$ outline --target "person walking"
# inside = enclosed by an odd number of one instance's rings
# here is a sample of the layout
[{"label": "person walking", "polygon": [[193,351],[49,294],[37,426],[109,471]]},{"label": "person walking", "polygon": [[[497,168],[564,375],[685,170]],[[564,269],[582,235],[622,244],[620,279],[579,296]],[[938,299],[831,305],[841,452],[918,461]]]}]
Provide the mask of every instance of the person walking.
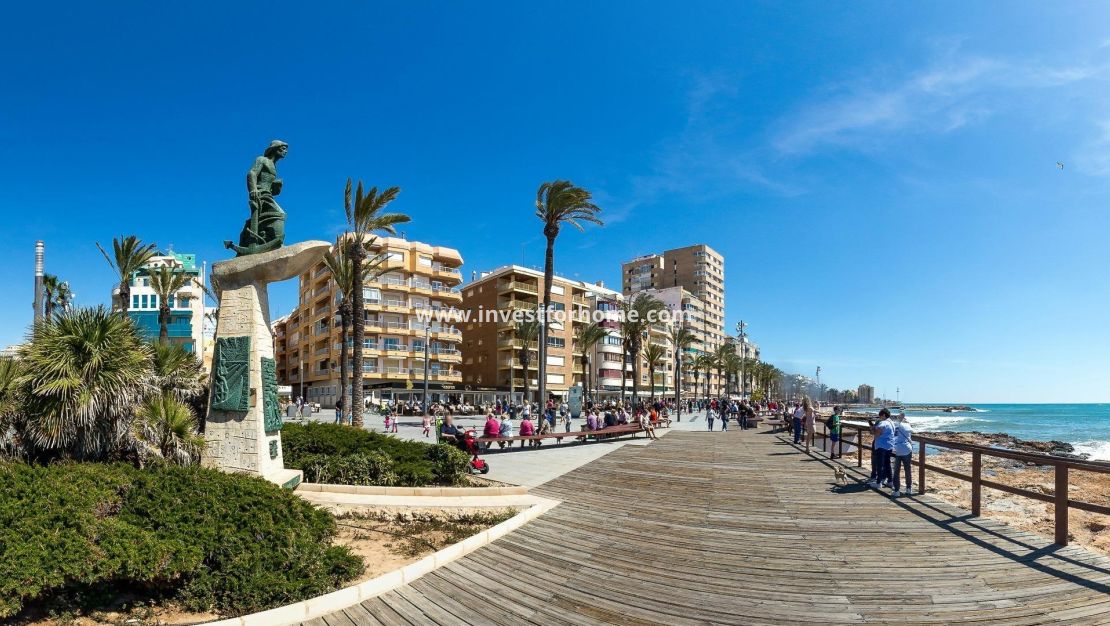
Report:
[{"label": "person walking", "polygon": [[426,439],[430,434],[431,420],[430,416],[424,415],[422,419],[423,434]]},{"label": "person walking", "polygon": [[[912,495],[912,456],[913,442],[912,437],[913,433],[911,425],[906,421],[904,413],[900,413],[894,420],[894,433],[892,453],[894,457],[893,480],[893,488],[892,497],[899,497],[903,495]],[[905,491],[901,492],[899,476],[902,467],[904,467],[905,477]]]},{"label": "person walking", "polygon": [[709,431],[712,432],[713,431],[714,423],[715,416],[713,408],[707,404],[705,408],[706,412],[706,419]]},{"label": "person walking", "polygon": [[805,441],[807,449],[813,444],[815,433],[815,426],[817,410],[810,398],[807,396],[803,398]]},{"label": "person walking", "polygon": [[344,402],[342,396],[336,400],[335,407],[335,424],[344,424],[343,408]]},{"label": "person walking", "polygon": [[793,443],[797,445],[801,442],[803,423],[805,415],[805,411],[800,403],[795,403],[792,419],[793,435]]}]

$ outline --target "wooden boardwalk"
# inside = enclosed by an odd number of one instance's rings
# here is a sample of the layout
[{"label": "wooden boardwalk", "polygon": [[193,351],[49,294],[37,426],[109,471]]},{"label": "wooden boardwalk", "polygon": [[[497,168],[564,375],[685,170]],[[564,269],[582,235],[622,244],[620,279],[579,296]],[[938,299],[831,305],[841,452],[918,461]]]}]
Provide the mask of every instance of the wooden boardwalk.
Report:
[{"label": "wooden boardwalk", "polygon": [[1110,624],[1110,560],[1075,547],[1057,548],[1047,539],[979,518],[926,496],[895,501],[856,485],[836,489],[828,462],[812,458],[768,432],[734,431],[726,433],[674,432],[648,447],[625,447],[533,490],[535,494],[562,500],[563,504],[517,531],[398,590],[308,623],[312,626],[463,624],[585,624],[920,623],[970,622],[1020,624],[1061,623]]}]

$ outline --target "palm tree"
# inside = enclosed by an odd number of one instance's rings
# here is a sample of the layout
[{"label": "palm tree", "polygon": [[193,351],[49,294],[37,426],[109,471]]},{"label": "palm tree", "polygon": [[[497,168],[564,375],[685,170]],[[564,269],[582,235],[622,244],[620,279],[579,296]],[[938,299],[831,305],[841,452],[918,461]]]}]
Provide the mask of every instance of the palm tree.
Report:
[{"label": "palm tree", "polygon": [[[351,260],[352,254],[350,249],[354,244],[350,239],[341,236],[331,250],[325,253],[324,260],[340,298],[337,309],[341,327],[340,370],[340,393],[348,410],[351,406],[348,394],[349,383],[348,366],[349,329],[352,323],[352,304],[356,283],[354,279],[354,266]],[[379,254],[363,260],[363,270],[364,280],[375,278],[382,273],[382,265],[386,258],[384,254]],[[371,248],[376,238],[371,236],[367,248]],[[355,372],[354,377],[361,381],[361,372]]]},{"label": "palm tree", "polygon": [[[727,377],[726,382],[726,396],[729,392],[728,387],[728,382],[739,382],[743,359],[734,352],[726,356],[725,363],[725,368]],[[733,391],[737,390],[736,386],[733,386]],[[742,395],[742,391],[738,392]]]},{"label": "palm tree", "polygon": [[692,331],[681,324],[675,324],[669,328],[668,339],[674,350],[675,376],[676,386],[675,394],[676,408],[681,401],[682,385],[681,375],[682,375],[683,354],[696,339]]},{"label": "palm tree", "polygon": [[639,358],[645,335],[655,324],[651,320],[666,308],[663,302],[653,296],[643,293],[639,293],[630,299],[626,299],[622,304],[623,316],[621,323],[621,329],[627,353],[633,365],[632,380],[632,393],[634,406],[638,400],[638,384],[640,373]]},{"label": "palm tree", "polygon": [[58,293],[60,288],[63,283],[56,275],[50,274],[44,274],[42,287],[43,293],[44,318],[48,320],[53,318],[54,309],[58,307]]},{"label": "palm tree", "polygon": [[203,365],[196,355],[181,345],[158,341],[151,343],[151,383],[161,393],[168,393],[178,400],[185,403],[205,394],[207,379]]},{"label": "palm tree", "polygon": [[649,380],[651,387],[651,400],[654,404],[655,396],[655,372],[662,367],[668,349],[656,343],[649,343],[643,350],[644,359],[647,364],[649,371]]},{"label": "palm tree", "polygon": [[176,398],[172,393],[156,393],[147,398],[137,411],[137,417],[132,426],[140,463],[151,457],[159,457],[168,462],[179,465],[191,465],[198,460],[204,445],[204,438],[196,431],[196,416],[190,407]]},{"label": "palm tree", "polygon": [[19,418],[20,398],[20,389],[19,380],[20,372],[18,360],[11,358],[0,358],[0,457],[15,457],[20,453],[18,438],[13,436],[14,421]]},{"label": "palm tree", "polygon": [[109,265],[116,271],[119,278],[119,285],[118,306],[121,313],[126,316],[130,303],[130,285],[133,275],[143,267],[157,252],[156,244],[143,244],[134,234],[125,237],[113,239],[113,256],[112,258],[97,241],[96,246],[101,251]]},{"label": "palm tree", "polygon": [[724,373],[728,365],[728,361],[729,355],[735,355],[735,345],[726,343],[719,346],[713,354],[714,363],[718,376],[718,395],[721,395],[721,387],[724,383],[726,387],[725,393],[727,394],[727,382],[724,378]]},{"label": "palm tree", "polygon": [[710,372],[715,366],[716,361],[713,355],[708,353],[700,353],[695,359],[695,367],[699,370],[703,370],[705,373],[705,398],[707,401],[710,397]]},{"label": "palm tree", "polygon": [[584,387],[586,394],[586,401],[589,402],[589,385],[591,370],[590,354],[596,345],[603,339],[608,336],[608,329],[602,326],[600,322],[592,322],[587,324],[579,324],[576,329],[576,336],[575,341],[582,352],[581,360],[585,376]]},{"label": "palm tree", "polygon": [[351,403],[352,425],[361,428],[363,424],[364,395],[361,380],[363,365],[363,341],[365,330],[365,320],[363,287],[365,279],[364,264],[368,239],[374,232],[395,233],[395,225],[411,221],[411,217],[398,213],[383,213],[384,209],[396,198],[400,191],[400,187],[392,187],[379,192],[377,186],[364,193],[362,181],[358,182],[355,194],[352,201],[352,181],[348,178],[344,195],[344,205],[347,222],[351,229],[350,261],[352,265],[353,298],[351,303],[353,308],[353,332],[358,341],[354,341],[352,358],[354,371],[358,373],[360,384],[353,385]]},{"label": "palm tree", "polygon": [[168,265],[164,265],[149,271],[150,285],[158,299],[159,342],[168,342],[168,328],[171,318],[170,303],[179,291],[193,282],[193,277],[184,272],[178,271]]},{"label": "palm tree", "polygon": [[61,313],[54,320],[37,323],[19,353],[21,398],[25,417],[20,435],[30,456],[47,459],[60,456],[81,459],[102,459],[130,448],[130,423],[134,407],[151,389],[151,350],[129,318],[115,314],[101,306]]},{"label": "palm tree", "polygon": [[[514,330],[514,337],[521,342],[519,357],[523,371],[524,397],[525,402],[530,402],[529,377],[528,370],[531,360],[531,344],[539,339],[540,329],[538,315],[526,315],[516,323]],[[510,361],[510,377],[514,377],[514,371]]]},{"label": "palm tree", "polygon": [[[554,268],[554,245],[563,224],[568,224],[580,231],[585,231],[582,222],[590,222],[600,226],[604,224],[598,216],[601,210],[592,200],[590,192],[565,180],[542,183],[537,190],[536,203],[536,215],[544,224],[543,232],[546,239],[544,282],[543,313],[545,319],[550,307]],[[540,338],[539,389],[540,403],[545,402],[546,366],[545,358],[548,327],[546,323],[542,327],[542,334]]]}]

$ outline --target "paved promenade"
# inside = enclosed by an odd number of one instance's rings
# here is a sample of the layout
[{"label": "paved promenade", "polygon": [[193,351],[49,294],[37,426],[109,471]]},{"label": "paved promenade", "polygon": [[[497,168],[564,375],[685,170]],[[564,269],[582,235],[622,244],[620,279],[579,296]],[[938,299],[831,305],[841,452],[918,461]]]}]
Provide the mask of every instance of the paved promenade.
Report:
[{"label": "paved promenade", "polygon": [[[672,432],[651,446],[623,446],[532,491],[536,494],[564,502],[523,528],[400,589],[313,622],[311,626],[363,624],[656,624],[969,622],[1029,624],[1050,623],[1110,624],[1110,560],[1075,547],[1056,548],[1046,539],[987,520],[970,518],[967,512],[925,496],[895,501],[856,485],[837,489],[826,462],[806,456],[765,429],[757,432]],[[541,463],[545,452],[525,455]]]}]

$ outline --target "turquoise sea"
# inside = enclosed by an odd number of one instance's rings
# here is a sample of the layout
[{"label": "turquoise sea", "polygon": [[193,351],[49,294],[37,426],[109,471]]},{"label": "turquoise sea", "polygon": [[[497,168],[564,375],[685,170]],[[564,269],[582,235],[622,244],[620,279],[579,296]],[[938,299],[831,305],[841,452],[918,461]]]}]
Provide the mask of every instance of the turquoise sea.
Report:
[{"label": "turquoise sea", "polygon": [[[971,406],[975,411],[966,412],[916,411],[912,403],[905,404],[907,418],[917,431],[976,431],[994,433],[1005,433],[1021,439],[1036,440],[1056,440],[1073,444],[1077,453],[1088,453],[1091,459],[1110,460],[1110,404],[979,404],[955,403],[951,406]],[[945,403],[929,403],[934,406]]]}]

